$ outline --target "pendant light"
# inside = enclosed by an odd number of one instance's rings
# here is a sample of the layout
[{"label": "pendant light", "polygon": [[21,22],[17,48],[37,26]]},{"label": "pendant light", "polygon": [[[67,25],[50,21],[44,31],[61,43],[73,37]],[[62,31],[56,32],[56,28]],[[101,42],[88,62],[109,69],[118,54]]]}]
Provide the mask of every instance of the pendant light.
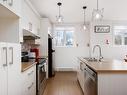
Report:
[{"label": "pendant light", "polygon": [[83,29],[86,30],[88,28],[86,26],[85,15],[86,14],[85,11],[87,7],[88,6],[83,6],[84,14],[84,20]]},{"label": "pendant light", "polygon": [[103,14],[104,8],[100,9],[99,8],[99,1],[97,0],[97,9],[94,9],[92,15],[92,19],[95,20],[102,20],[103,16]]},{"label": "pendant light", "polygon": [[58,16],[56,16],[57,23],[58,22],[60,22],[58,23],[63,22],[63,16],[61,14],[61,8],[62,4],[63,3],[59,2],[57,4],[59,8],[59,12]]}]

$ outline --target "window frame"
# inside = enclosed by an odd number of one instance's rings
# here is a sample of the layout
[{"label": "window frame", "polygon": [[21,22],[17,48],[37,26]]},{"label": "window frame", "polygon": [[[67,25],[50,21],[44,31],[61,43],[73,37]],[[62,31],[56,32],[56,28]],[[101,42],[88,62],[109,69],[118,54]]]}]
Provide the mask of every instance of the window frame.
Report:
[{"label": "window frame", "polygon": [[[55,47],[66,48],[64,47],[69,48],[77,46],[75,44],[75,27],[71,26],[72,27],[69,26],[67,27],[56,27],[54,30],[55,35],[55,39],[56,39],[54,45]],[[66,38],[66,32],[68,31],[73,31],[73,45],[69,46],[70,45],[66,45],[66,41],[67,43]],[[61,45],[57,45],[57,38],[56,40],[57,32],[59,31],[63,31],[64,41],[64,45],[62,46],[63,45],[59,46]],[[60,28],[61,28],[61,29],[60,30]]]},{"label": "window frame", "polygon": [[[127,47],[127,45],[123,44],[125,43],[125,40],[123,40],[125,37],[127,37],[127,36],[126,36],[122,37],[121,41],[122,40],[122,44],[120,45],[115,44],[115,27],[127,27],[127,24],[124,25],[122,24],[118,25],[113,25],[112,29],[113,31],[113,46],[116,47]],[[127,28],[126,29],[127,31]]]}]

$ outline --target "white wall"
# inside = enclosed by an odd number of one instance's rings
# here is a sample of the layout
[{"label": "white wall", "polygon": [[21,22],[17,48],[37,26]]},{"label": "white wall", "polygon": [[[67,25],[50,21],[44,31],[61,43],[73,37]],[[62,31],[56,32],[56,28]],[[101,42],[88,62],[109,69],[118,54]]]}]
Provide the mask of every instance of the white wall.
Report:
[{"label": "white wall", "polygon": [[[74,24],[76,25],[71,25],[75,27],[75,40],[77,45],[78,43],[78,47],[55,47],[55,52],[56,50],[55,55],[55,69],[57,70],[66,71],[75,70],[78,64],[77,63],[77,57],[83,56],[86,57],[84,56],[88,57],[89,55],[89,47],[87,47],[87,45],[89,42],[89,32],[87,31],[83,31],[83,29],[82,29],[80,24]],[[56,26],[58,25],[54,25],[54,27]]]},{"label": "white wall", "polygon": [[[90,40],[91,46],[91,56],[98,56],[98,51],[97,49],[94,55],[93,52],[93,46],[98,44],[99,45],[102,47],[102,54],[104,58],[109,58],[122,59],[122,61],[127,53],[127,47],[125,46],[115,46],[113,40],[113,25],[127,25],[127,22],[125,21],[102,21],[104,22],[100,22],[96,23],[98,22],[94,23],[96,22],[91,23],[90,39],[92,40]],[[110,25],[110,33],[95,33],[94,30],[94,26],[96,25]],[[109,40],[109,45],[106,44],[106,40]]]},{"label": "white wall", "polygon": [[[56,52],[55,53],[55,66],[56,70],[75,70],[76,66],[78,65],[77,62],[77,57],[83,56],[85,57],[94,56],[94,57],[98,56],[98,51],[97,49],[93,55],[93,46],[98,44],[99,45],[102,47],[102,54],[104,58],[110,58],[123,60],[125,56],[127,53],[127,47],[125,46],[115,46],[113,42],[113,25],[127,25],[127,22],[125,21],[104,21],[102,22],[92,22],[90,25],[90,31],[85,32],[85,31],[82,30],[80,24],[78,24],[74,25],[76,30],[75,32],[76,38],[76,43],[79,44],[79,47],[65,48],[67,47],[55,47]],[[94,30],[94,26],[96,25],[110,25],[110,33],[95,33]],[[89,47],[87,47],[87,42],[88,44],[90,39],[90,56],[89,53]],[[106,41],[107,40],[109,40],[109,44],[107,46]]]}]

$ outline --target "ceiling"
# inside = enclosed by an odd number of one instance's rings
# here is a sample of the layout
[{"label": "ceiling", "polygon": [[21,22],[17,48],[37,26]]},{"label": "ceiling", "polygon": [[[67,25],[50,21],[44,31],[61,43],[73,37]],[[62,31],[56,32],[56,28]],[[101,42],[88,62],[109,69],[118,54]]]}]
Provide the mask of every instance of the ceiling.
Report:
[{"label": "ceiling", "polygon": [[[83,10],[82,8],[85,4],[88,8],[86,10],[86,20],[89,21],[91,20],[92,15],[92,11],[95,7],[96,9],[96,0],[30,0],[34,7],[35,7],[42,17],[47,17],[54,23],[56,23],[56,17],[58,14],[58,9],[57,2],[62,2],[63,4],[61,10],[61,14],[63,15],[64,19],[64,23],[79,23],[83,22]],[[107,20],[127,20],[127,7],[126,3],[127,5],[127,0],[99,0],[99,8],[104,8],[104,19]]]}]

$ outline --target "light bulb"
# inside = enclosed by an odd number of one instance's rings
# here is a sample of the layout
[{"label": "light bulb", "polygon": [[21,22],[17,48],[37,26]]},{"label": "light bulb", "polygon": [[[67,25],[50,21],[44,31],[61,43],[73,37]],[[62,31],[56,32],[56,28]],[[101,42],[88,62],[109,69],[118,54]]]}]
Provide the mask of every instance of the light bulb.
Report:
[{"label": "light bulb", "polygon": [[62,19],[60,18],[59,17],[58,22],[62,22]]},{"label": "light bulb", "polygon": [[61,23],[63,21],[63,17],[62,16],[58,16],[57,18],[57,22]]},{"label": "light bulb", "polygon": [[86,25],[83,25],[83,29],[86,30],[87,29]]},{"label": "light bulb", "polygon": [[103,13],[104,9],[99,10],[98,8],[98,10],[94,9],[92,14],[93,18],[93,20],[102,20],[103,16]]},{"label": "light bulb", "polygon": [[97,13],[95,17],[97,18],[95,19],[100,19],[100,17],[101,17],[99,13]]}]

